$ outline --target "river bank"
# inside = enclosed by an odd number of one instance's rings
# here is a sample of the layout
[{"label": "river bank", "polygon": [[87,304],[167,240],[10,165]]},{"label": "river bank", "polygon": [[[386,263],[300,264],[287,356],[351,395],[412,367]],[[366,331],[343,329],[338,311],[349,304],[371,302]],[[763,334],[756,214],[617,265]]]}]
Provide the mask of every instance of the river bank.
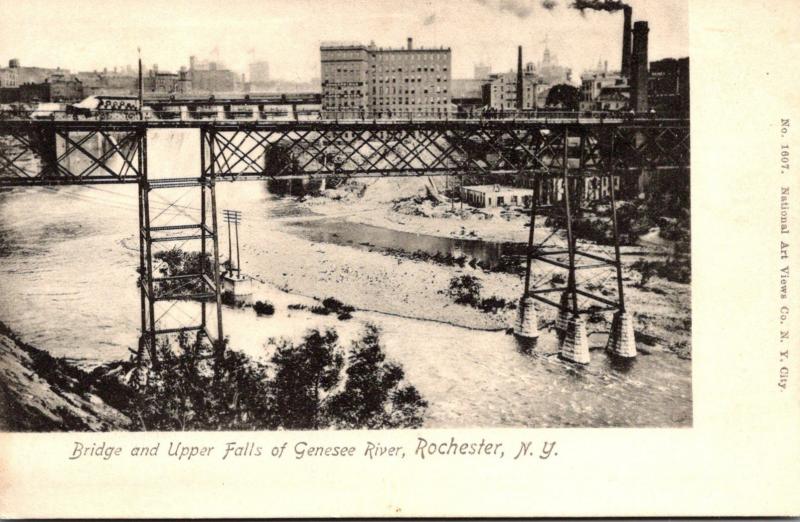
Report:
[{"label": "river bank", "polygon": [[[439,263],[404,253],[353,242],[346,245],[307,241],[282,225],[272,225],[269,232],[275,248],[245,247],[248,252],[246,269],[258,277],[285,289],[320,299],[333,296],[357,308],[424,320],[436,321],[473,329],[497,330],[511,327],[517,311],[509,309],[487,314],[475,308],[454,303],[447,291],[452,278],[467,275],[478,277],[482,286],[482,298],[497,297],[516,304],[522,294],[523,284],[521,275],[485,270],[476,266]],[[663,250],[657,247],[623,247],[623,277],[627,307],[634,312],[641,348],[646,351],[666,350],[685,358],[691,358],[691,294],[689,285],[654,277],[644,286],[640,286],[641,275],[631,267],[641,256],[660,255]],[[461,236],[457,219],[413,216],[406,223],[385,203],[332,201],[314,197],[315,204],[305,205],[314,212],[339,219],[406,232],[423,229],[425,234],[450,232],[453,238]],[[496,224],[486,226],[476,235],[527,242],[526,216],[496,220]],[[612,297],[617,295],[613,269],[582,270],[581,277],[593,291]],[[603,344],[610,325],[610,314],[596,315],[588,325],[591,342],[599,346]],[[549,267],[535,266],[533,287],[553,287],[564,284]],[[563,246],[563,238],[542,224],[535,229],[537,243],[549,237],[549,244]],[[541,326],[546,327],[555,322],[556,310],[537,304]],[[580,246],[585,250],[611,257],[610,247],[601,247],[587,242]],[[497,237],[491,227],[503,230]],[[308,219],[314,224],[319,218],[315,216]]]},{"label": "river bank", "polygon": [[65,359],[52,357],[46,352],[23,342],[4,324],[0,322],[0,410],[0,431],[110,431],[127,429],[132,421],[123,413],[110,404],[114,402],[115,386],[112,381],[102,378],[99,372],[88,373]]},{"label": "river bank", "polygon": [[465,206],[463,211],[458,203],[453,209],[444,203],[435,208],[431,205],[423,206],[423,214],[416,214],[411,208],[400,206],[405,212],[394,210],[391,204],[353,199],[334,200],[324,197],[308,197],[302,202],[308,209],[318,214],[330,217],[339,217],[351,222],[370,225],[405,232],[460,239],[484,240],[500,242],[526,242],[528,238],[527,225],[530,218],[526,214],[515,212],[504,212],[499,208],[475,210]]}]

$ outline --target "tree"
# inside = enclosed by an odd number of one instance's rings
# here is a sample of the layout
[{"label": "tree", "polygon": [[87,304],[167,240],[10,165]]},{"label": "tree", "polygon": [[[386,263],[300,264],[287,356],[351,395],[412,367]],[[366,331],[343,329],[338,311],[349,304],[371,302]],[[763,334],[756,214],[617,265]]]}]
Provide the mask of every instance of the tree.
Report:
[{"label": "tree", "polygon": [[285,340],[278,345],[269,365],[253,360],[243,353],[227,349],[218,351],[199,337],[191,341],[186,333],[177,336],[177,347],[167,339],[158,344],[159,367],[137,365],[131,374],[126,388],[132,392],[120,407],[141,430],[208,430],[357,428],[416,428],[421,426],[427,404],[413,386],[403,385],[404,373],[398,365],[385,361],[378,328],[368,324],[365,334],[354,342],[345,368],[345,359],[335,331],[309,331],[300,343],[295,344]]},{"label": "tree", "polygon": [[[213,273],[212,260],[207,252],[204,258],[200,252],[186,252],[176,247],[169,250],[154,253],[154,259],[162,262],[159,271],[162,276],[170,277],[204,273]],[[204,289],[204,284],[200,278],[186,280],[166,280],[156,282],[155,289],[158,294],[177,292],[183,294],[201,293]]]},{"label": "tree", "polygon": [[323,333],[317,330],[313,330],[305,336],[302,343],[296,346],[286,341],[279,345],[272,359],[275,369],[275,375],[270,385],[274,406],[273,414],[285,429],[317,429],[323,426],[326,395],[339,383],[339,376],[344,360],[341,350],[338,345],[338,336],[335,331],[328,330]]},{"label": "tree", "polygon": [[580,94],[579,90],[573,86],[565,84],[558,84],[551,88],[548,93],[545,104],[548,107],[557,107],[565,110],[574,111],[579,110]]},{"label": "tree", "polygon": [[397,365],[387,362],[380,343],[379,330],[375,325],[368,324],[362,338],[354,342],[349,357],[346,372],[347,379],[344,389],[331,399],[328,409],[329,416],[342,428],[370,428],[421,427],[426,403],[413,386],[399,386],[405,376],[403,370]]},{"label": "tree", "polygon": [[224,350],[224,355],[212,364],[208,348],[199,335],[192,342],[185,333],[178,335],[178,350],[167,339],[158,344],[159,370],[138,366],[130,384],[136,393],[129,412],[137,427],[143,430],[228,430],[260,428],[268,428],[270,419],[266,367],[249,359],[246,355],[232,350]]}]

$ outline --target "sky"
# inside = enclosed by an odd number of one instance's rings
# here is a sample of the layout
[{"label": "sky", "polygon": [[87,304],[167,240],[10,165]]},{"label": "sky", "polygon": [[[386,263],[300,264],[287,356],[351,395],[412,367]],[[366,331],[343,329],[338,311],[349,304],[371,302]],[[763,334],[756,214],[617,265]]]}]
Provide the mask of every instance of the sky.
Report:
[{"label": "sky", "polygon": [[[523,45],[523,61],[540,61],[546,37],[550,49],[560,64],[573,68],[573,80],[601,59],[609,61],[609,69],[619,69],[621,46],[622,12],[579,11],[568,6],[572,0],[546,0],[556,6],[549,10],[542,7],[542,0],[163,0],[0,0],[3,14],[0,18],[0,62],[4,67],[10,58],[18,58],[22,65],[60,66],[72,72],[135,65],[139,46],[145,65],[158,64],[160,70],[175,70],[188,65],[188,56],[216,60],[241,73],[246,73],[248,62],[268,60],[272,77],[301,82],[319,76],[319,44],[323,41],[357,41],[385,47],[404,47],[407,37],[414,37],[415,46],[451,47],[453,78],[472,78],[474,63],[491,63],[494,72],[511,70],[516,64],[516,46]],[[633,20],[647,20],[649,24],[650,59],[688,56],[688,0],[627,0],[633,9]]]}]

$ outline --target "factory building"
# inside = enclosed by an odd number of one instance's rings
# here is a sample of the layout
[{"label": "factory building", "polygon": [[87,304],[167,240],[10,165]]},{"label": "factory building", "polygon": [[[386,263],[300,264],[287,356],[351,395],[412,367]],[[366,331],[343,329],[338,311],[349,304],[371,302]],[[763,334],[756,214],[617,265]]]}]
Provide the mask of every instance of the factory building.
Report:
[{"label": "factory building", "polygon": [[531,189],[519,188],[496,185],[481,185],[465,186],[461,188],[461,199],[473,207],[483,208],[505,206],[517,206],[530,207],[532,197],[532,193]]},{"label": "factory building", "polygon": [[414,48],[410,37],[405,48],[378,48],[373,44],[366,46],[356,43],[327,43],[320,46],[323,111],[353,116],[361,115],[390,116],[420,115],[425,116],[445,115],[450,111],[451,89],[451,52],[449,48]]}]

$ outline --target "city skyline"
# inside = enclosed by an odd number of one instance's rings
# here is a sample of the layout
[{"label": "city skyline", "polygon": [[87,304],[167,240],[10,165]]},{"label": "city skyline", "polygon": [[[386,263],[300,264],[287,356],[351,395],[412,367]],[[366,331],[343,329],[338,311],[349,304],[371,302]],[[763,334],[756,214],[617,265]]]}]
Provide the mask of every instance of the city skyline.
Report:
[{"label": "city skyline", "polygon": [[[355,40],[384,47],[402,47],[409,36],[421,47],[449,46],[453,52],[453,78],[472,78],[474,63],[489,63],[495,72],[515,68],[517,44],[524,46],[524,61],[539,62],[546,44],[561,64],[572,68],[574,82],[583,70],[594,68],[599,58],[609,62],[609,69],[619,68],[622,13],[587,11],[582,14],[562,0],[551,11],[542,7],[540,0],[475,0],[468,2],[445,1],[434,4],[419,1],[395,5],[386,1],[341,3],[303,0],[289,4],[281,2],[234,2],[236,9],[206,1],[189,3],[182,1],[135,10],[119,0],[91,4],[91,9],[76,9],[72,3],[31,1],[8,6],[0,38],[0,61],[18,58],[23,65],[66,68],[73,72],[135,65],[137,47],[142,47],[142,59],[147,68],[158,63],[159,69],[176,71],[188,64],[189,55],[221,62],[241,75],[252,61],[269,61],[272,78],[303,82],[319,76],[319,46],[322,41]],[[685,1],[659,2],[632,0],[634,20],[646,19],[650,26],[651,60],[688,55],[687,5]],[[49,35],[55,23],[63,34],[55,53]],[[119,12],[128,12],[124,29],[115,25]],[[220,19],[230,31],[230,36],[219,37]],[[464,24],[470,24],[471,31],[463,31]],[[573,37],[580,30],[579,40]]]}]

